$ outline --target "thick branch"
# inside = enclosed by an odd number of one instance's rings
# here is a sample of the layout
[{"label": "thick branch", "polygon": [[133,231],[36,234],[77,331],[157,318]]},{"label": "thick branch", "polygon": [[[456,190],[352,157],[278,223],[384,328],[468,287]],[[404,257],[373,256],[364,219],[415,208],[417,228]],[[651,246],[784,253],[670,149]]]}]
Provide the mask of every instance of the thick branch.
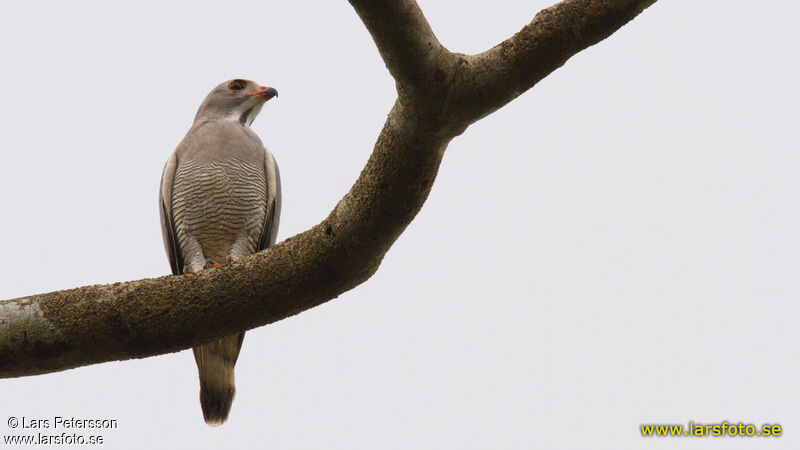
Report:
[{"label": "thick branch", "polygon": [[635,17],[657,0],[566,0],[539,12],[530,23],[514,36],[485,52],[474,56],[456,55],[457,64],[460,68],[457,72],[457,86],[453,93],[447,113],[453,115],[461,124],[468,125],[493,112],[531,88],[542,79],[561,66],[572,56],[582,50],[603,40]]},{"label": "thick branch", "polygon": [[375,272],[388,249],[419,210],[427,197],[443,154],[445,142],[433,135],[428,127],[408,115],[398,103],[391,111],[367,164],[354,186],[322,223],[267,250],[232,264],[194,274],[78,288],[0,302],[0,376],[7,377],[42,373],[106,361],[145,357],[184,349],[234,332],[275,322],[327,301],[365,281]]},{"label": "thick branch", "polygon": [[420,9],[414,0],[349,0],[370,33],[388,69],[400,87],[425,86],[425,77],[434,72],[438,63],[436,59],[446,52],[437,39]]},{"label": "thick branch", "polygon": [[44,373],[100,362],[150,356],[184,349],[240,331],[271,323],[323,303],[367,280],[377,269],[383,256],[422,207],[429,193],[448,142],[470,124],[521,94],[580,50],[605,38],[655,0],[568,0],[546,10],[512,38],[481,55],[469,56],[449,53],[438,42],[414,0],[351,0],[376,42],[385,62],[398,84],[398,99],[389,115],[368,162],[355,184],[322,223],[265,251],[229,265],[194,274],[78,288],[0,302],[0,377],[10,377]]}]

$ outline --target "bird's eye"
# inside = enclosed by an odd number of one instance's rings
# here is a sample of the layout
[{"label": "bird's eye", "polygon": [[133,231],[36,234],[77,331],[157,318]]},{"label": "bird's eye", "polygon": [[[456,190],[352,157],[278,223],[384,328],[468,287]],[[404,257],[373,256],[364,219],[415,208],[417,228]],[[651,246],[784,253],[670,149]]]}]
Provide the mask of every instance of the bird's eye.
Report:
[{"label": "bird's eye", "polygon": [[234,91],[239,91],[245,88],[245,84],[244,80],[240,80],[236,79],[238,80],[234,80],[229,83],[228,88]]}]

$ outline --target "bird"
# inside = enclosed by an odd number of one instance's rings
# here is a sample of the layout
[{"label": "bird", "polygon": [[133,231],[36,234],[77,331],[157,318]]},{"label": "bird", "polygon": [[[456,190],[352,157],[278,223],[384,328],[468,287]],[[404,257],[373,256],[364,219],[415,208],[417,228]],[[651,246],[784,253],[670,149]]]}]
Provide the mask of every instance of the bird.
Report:
[{"label": "bird", "polygon": [[[250,127],[266,101],[279,95],[277,90],[245,79],[234,79],[218,84],[203,100],[187,133],[170,156],[163,169],[159,194],[160,219],[165,248],[173,275],[189,274],[235,261],[275,244],[279,223],[281,204],[280,173],[274,157]],[[205,422],[212,427],[226,422],[235,395],[234,368],[243,342],[244,331],[192,349],[199,372],[201,408]]]}]

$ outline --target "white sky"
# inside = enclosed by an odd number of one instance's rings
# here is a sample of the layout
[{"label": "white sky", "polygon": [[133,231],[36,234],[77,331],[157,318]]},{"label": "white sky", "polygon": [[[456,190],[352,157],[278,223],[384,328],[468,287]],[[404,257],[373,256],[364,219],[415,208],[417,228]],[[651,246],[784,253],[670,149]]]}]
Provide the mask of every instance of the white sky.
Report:
[{"label": "white sky", "polygon": [[[121,427],[103,433],[107,448],[438,449],[491,449],[797,448],[800,444],[799,315],[800,229],[798,158],[800,6],[795,2],[662,0],[611,38],[581,53],[515,102],[473,126],[451,143],[428,201],[369,282],[320,307],[247,334],[237,369],[237,395],[228,424],[212,430],[202,422],[195,365],[190,351],[142,360],[110,363],[41,376],[0,381],[0,435],[12,434],[6,418],[115,418]],[[347,2],[129,2],[18,2],[0,3],[0,85],[4,86],[0,122],[3,163],[0,170],[1,299],[85,285],[160,276],[169,273],[158,224],[157,189],[163,163],[187,130],[200,101],[217,82],[244,76],[279,89],[280,98],[267,104],[253,127],[280,162],[285,197],[279,240],[303,231],[323,218],[357,178],[395,96],[393,83],[366,31]],[[440,39],[451,50],[474,54],[519,31],[548,1],[438,0],[420,3]],[[640,423],[684,423],[781,423],[782,438],[641,438]]]}]

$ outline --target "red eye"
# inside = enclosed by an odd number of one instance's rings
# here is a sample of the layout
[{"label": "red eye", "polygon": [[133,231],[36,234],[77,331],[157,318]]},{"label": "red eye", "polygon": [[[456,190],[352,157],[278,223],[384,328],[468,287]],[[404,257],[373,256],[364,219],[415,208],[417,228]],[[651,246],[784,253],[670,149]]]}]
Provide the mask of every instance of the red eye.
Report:
[{"label": "red eye", "polygon": [[236,79],[238,80],[234,80],[229,83],[228,88],[234,91],[240,91],[245,88],[245,84],[246,84],[244,80],[240,80]]}]

